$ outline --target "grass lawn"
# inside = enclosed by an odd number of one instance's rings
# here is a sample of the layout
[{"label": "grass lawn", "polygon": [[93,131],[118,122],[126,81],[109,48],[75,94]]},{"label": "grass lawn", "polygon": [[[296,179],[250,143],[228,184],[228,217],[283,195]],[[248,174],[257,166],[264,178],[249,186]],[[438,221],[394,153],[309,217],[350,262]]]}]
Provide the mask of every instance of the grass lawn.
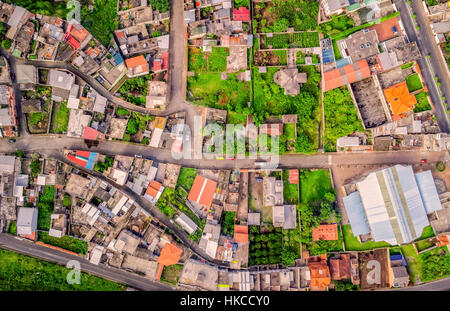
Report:
[{"label": "grass lawn", "polygon": [[114,31],[118,28],[117,0],[96,0],[94,6],[94,10],[88,14],[82,16],[82,25],[91,33],[93,37],[100,41],[100,43],[106,47],[108,47]]},{"label": "grass lawn", "polygon": [[418,251],[419,252],[423,251],[429,248],[430,248],[435,245],[435,244],[430,241],[427,239],[425,240],[419,241],[415,243]]},{"label": "grass lawn", "polygon": [[179,186],[183,187],[186,191],[190,191],[198,171],[197,169],[185,167],[182,167],[177,181],[177,187]]},{"label": "grass lawn", "polygon": [[426,92],[421,92],[415,95],[415,96],[417,103],[415,107],[414,108],[414,112],[420,112],[425,111],[433,109],[432,108],[429,102],[428,97],[428,93]]},{"label": "grass lawn", "polygon": [[289,204],[297,204],[298,202],[298,196],[299,192],[298,188],[299,184],[290,184],[289,181],[289,170],[283,170],[283,183],[284,203]]},{"label": "grass lawn", "polygon": [[241,82],[237,80],[235,72],[228,74],[228,79],[222,80],[219,73],[204,73],[193,76],[189,76],[187,82],[188,96],[194,103],[212,108],[223,109],[239,112],[238,109],[243,109],[247,107],[247,102],[250,101],[250,84],[247,82]]},{"label": "grass lawn", "polygon": [[283,131],[285,136],[287,140],[295,140],[296,137],[295,132],[295,124],[285,124],[284,127]]},{"label": "grass lawn", "polygon": [[383,241],[379,242],[369,241],[365,243],[362,244],[358,239],[358,238],[353,235],[350,224],[347,224],[342,226],[343,235],[345,247],[346,251],[362,251],[369,250],[377,248],[386,247],[390,247],[391,245],[386,242]]},{"label": "grass lawn", "polygon": [[418,73],[415,73],[405,78],[409,92],[413,92],[419,90],[423,88],[423,86]]},{"label": "grass lawn", "polygon": [[63,102],[59,104],[59,107],[56,113],[54,121],[54,132],[57,133],[63,133],[67,132],[68,124],[69,120],[70,110],[67,106],[67,102]]},{"label": "grass lawn", "polygon": [[417,241],[433,237],[435,236],[433,229],[431,225],[429,225],[424,228],[421,236],[417,239],[415,240]]},{"label": "grass lawn", "polygon": [[416,279],[417,277],[420,281],[422,268],[420,262],[419,257],[416,253],[412,244],[408,244],[410,245],[405,245],[401,246],[401,250],[404,257],[407,263],[407,269],[410,276],[410,280],[414,283],[416,283]]},{"label": "grass lawn", "polygon": [[247,115],[234,112],[228,112],[227,117],[227,124],[245,124],[247,119]]},{"label": "grass lawn", "polygon": [[126,286],[85,273],[80,273],[80,284],[74,284],[72,285],[67,282],[67,275],[70,270],[62,266],[16,253],[0,249],[0,281],[0,290],[7,291],[15,290],[16,291],[109,291],[124,291]]},{"label": "grass lawn", "polygon": [[128,116],[130,115],[130,111],[124,108],[120,107],[118,107],[116,112],[118,116]]},{"label": "grass lawn", "polygon": [[176,265],[164,266],[164,268],[161,277],[161,282],[166,282],[170,284],[176,285],[177,284],[183,268],[183,265],[179,264],[174,264]]},{"label": "grass lawn", "polygon": [[320,169],[313,171],[306,171],[303,175],[301,174],[300,184],[301,190],[301,202],[307,204],[323,199],[325,194],[333,190],[329,171]]}]

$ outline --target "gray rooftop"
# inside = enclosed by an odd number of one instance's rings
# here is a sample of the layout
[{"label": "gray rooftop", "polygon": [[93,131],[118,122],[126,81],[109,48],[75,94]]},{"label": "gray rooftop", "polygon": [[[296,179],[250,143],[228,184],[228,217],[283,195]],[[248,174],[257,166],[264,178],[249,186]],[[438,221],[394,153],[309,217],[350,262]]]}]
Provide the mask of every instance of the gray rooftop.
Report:
[{"label": "gray rooftop", "polygon": [[442,209],[442,205],[441,205],[440,201],[431,171],[430,170],[415,174],[415,178],[418,185],[421,196],[427,213],[430,213]]}]

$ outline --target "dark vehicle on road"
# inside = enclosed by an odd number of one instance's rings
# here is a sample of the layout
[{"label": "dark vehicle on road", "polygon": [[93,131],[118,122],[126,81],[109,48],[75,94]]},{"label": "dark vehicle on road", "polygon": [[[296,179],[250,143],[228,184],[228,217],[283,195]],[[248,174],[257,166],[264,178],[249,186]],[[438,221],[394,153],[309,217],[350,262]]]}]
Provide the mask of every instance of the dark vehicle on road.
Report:
[{"label": "dark vehicle on road", "polygon": [[15,73],[13,72],[12,71],[10,77],[11,75],[11,79],[14,83],[15,79]]},{"label": "dark vehicle on road", "polygon": [[14,139],[10,139],[9,138],[8,143],[14,143],[17,141]]}]

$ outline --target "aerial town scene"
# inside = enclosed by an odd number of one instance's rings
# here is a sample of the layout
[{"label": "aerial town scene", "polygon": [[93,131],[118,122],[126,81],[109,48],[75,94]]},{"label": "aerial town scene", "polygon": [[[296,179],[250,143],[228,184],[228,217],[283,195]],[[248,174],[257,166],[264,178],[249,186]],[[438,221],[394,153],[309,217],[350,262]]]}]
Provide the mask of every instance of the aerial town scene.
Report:
[{"label": "aerial town scene", "polygon": [[450,108],[450,2],[442,0],[2,0],[0,10],[0,291],[374,291],[450,291]]}]

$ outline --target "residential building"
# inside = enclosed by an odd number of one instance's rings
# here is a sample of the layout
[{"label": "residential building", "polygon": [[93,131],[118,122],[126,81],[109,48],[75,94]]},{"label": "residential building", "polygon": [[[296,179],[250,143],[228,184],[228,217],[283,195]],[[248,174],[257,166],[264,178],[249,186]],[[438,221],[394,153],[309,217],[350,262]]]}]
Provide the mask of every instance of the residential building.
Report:
[{"label": "residential building", "polygon": [[[283,182],[282,180],[278,180],[277,181],[275,177],[264,177],[263,182],[263,186],[264,206],[282,206],[284,201],[283,192]],[[284,207],[283,209],[283,214],[284,212]],[[284,215],[283,218],[284,220]]]},{"label": "residential building", "polygon": [[325,81],[324,90],[325,92],[332,89],[361,80],[367,78],[371,75],[369,66],[366,60],[361,60],[357,62],[324,73],[324,83]]},{"label": "residential building", "polygon": [[204,228],[201,239],[199,243],[199,247],[204,251],[206,252],[206,254],[213,258],[217,257],[216,256],[217,249],[220,235],[221,227],[219,224],[215,224],[207,223]]},{"label": "residential building", "polygon": [[245,7],[241,7],[238,9],[233,9],[233,20],[236,21],[250,21],[250,10]]},{"label": "residential building", "polygon": [[92,38],[92,36],[77,20],[73,19],[69,21],[64,37],[64,40],[66,40],[68,44],[74,48],[76,50],[80,49],[84,49],[89,42]]},{"label": "residential building", "polygon": [[273,77],[275,83],[279,85],[280,87],[284,89],[284,94],[287,95],[295,96],[300,93],[300,89],[302,84],[307,82],[307,74],[303,72],[298,72],[298,68],[285,68],[287,69],[282,69],[276,72]]},{"label": "residential building", "polygon": [[14,90],[12,87],[5,85],[0,85],[0,137],[13,137],[18,135],[17,129],[18,123],[16,116],[16,106]]},{"label": "residential building", "polygon": [[158,182],[154,180],[152,180],[149,185],[144,195],[144,199],[145,198],[153,204],[157,204],[156,203],[160,197],[164,189],[164,188],[161,183]]},{"label": "residential building", "polygon": [[308,258],[308,267],[310,271],[310,286],[311,290],[326,290],[331,283],[331,278],[329,268],[327,264],[327,258],[325,253],[324,255],[313,257]]},{"label": "residential building", "polygon": [[172,265],[177,264],[180,258],[183,251],[183,250],[175,245],[170,243],[166,243],[162,249],[159,257],[157,261],[159,264],[158,272],[157,276],[157,280],[159,280],[161,276],[164,266],[168,266]]},{"label": "residential building", "polygon": [[356,63],[369,57],[375,55],[379,53],[378,44],[378,40],[377,31],[373,30],[364,29],[351,35],[346,39],[338,41],[338,46],[342,44],[342,56],[350,58],[352,63]]},{"label": "residential building", "polygon": [[217,183],[211,180],[199,175],[197,175],[195,179],[191,189],[188,196],[188,200],[201,206],[207,208],[211,207],[214,195],[217,187]]},{"label": "residential building", "polygon": [[16,230],[17,234],[30,239],[35,240],[36,236],[37,229],[38,213],[38,208],[31,208],[21,207],[18,211]]},{"label": "residential building", "polygon": [[70,92],[75,81],[75,76],[71,73],[67,71],[60,70],[50,69],[48,75],[48,85],[52,86],[52,100],[57,101],[62,101],[69,98]]},{"label": "residential building", "polygon": [[317,241],[321,239],[324,240],[329,241],[338,240],[338,231],[337,224],[321,224],[316,228],[312,228],[312,237],[314,241]]},{"label": "residential building", "polygon": [[144,75],[149,73],[149,66],[148,62],[143,55],[133,57],[125,60],[126,68],[127,66],[128,70],[127,74],[130,78],[133,77]]},{"label": "residential building", "polygon": [[234,242],[236,243],[240,243],[244,244],[249,242],[248,235],[248,226],[244,225],[235,225],[234,228]]},{"label": "residential building", "polygon": [[188,234],[192,234],[196,232],[198,227],[186,214],[182,213],[175,219],[175,222],[181,226]]},{"label": "residential building", "polygon": [[329,266],[332,280],[344,280],[351,279],[351,269],[350,254],[339,254],[334,257],[329,258]]}]

